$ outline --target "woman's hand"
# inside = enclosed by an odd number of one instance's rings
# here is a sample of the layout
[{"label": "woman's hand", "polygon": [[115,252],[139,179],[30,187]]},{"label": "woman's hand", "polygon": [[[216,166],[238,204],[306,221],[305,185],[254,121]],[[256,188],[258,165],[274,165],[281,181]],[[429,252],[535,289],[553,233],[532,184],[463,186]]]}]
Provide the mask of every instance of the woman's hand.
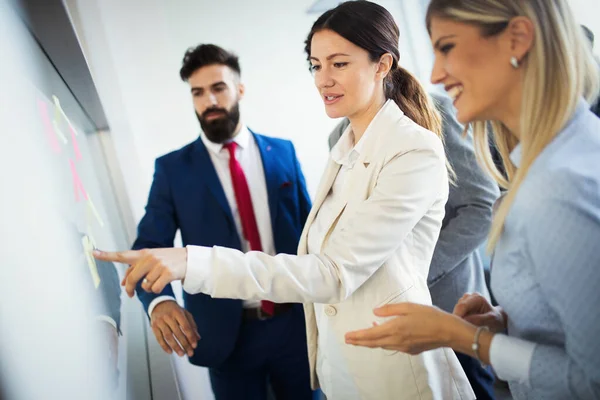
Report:
[{"label": "woman's hand", "polygon": [[496,307],[492,306],[486,298],[478,293],[467,293],[460,298],[454,309],[453,314],[476,326],[487,326],[492,332],[499,332],[505,330],[507,320],[506,315],[500,306]]},{"label": "woman's hand", "polygon": [[395,350],[414,355],[432,349],[449,346],[452,338],[452,325],[462,322],[457,318],[434,307],[411,303],[400,303],[385,306],[374,311],[375,315],[382,317],[398,316],[382,324],[371,328],[347,333],[345,337],[348,344],[373,348],[378,347],[389,350]]},{"label": "woman's hand", "polygon": [[154,249],[134,250],[119,252],[108,252],[94,251],[94,257],[101,260],[132,265],[127,271],[121,285],[124,286],[129,297],[133,297],[135,293],[135,289],[138,282],[143,279],[141,287],[147,292],[160,293],[166,285],[175,280],[181,280],[185,278],[187,263],[187,248],[162,248],[160,249]]}]

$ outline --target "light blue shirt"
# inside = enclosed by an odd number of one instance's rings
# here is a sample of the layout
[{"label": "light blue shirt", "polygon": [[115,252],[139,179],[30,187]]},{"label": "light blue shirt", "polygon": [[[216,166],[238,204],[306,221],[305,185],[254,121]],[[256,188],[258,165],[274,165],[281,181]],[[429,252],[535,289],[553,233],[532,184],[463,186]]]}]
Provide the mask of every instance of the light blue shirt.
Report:
[{"label": "light blue shirt", "polygon": [[[573,118],[535,160],[521,186],[505,222],[504,231],[496,247],[491,275],[492,292],[508,315],[508,337],[496,334],[490,351],[491,362],[500,377],[507,376],[514,399],[600,399],[600,120],[589,111],[587,102],[580,101]],[[519,166],[521,148],[517,147],[510,157]]]}]

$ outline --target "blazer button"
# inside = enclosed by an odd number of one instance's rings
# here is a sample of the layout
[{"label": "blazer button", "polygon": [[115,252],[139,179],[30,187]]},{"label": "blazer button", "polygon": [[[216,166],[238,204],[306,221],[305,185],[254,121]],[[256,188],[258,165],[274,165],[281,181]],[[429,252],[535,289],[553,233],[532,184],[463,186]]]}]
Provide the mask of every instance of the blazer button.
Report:
[{"label": "blazer button", "polygon": [[330,305],[329,305],[325,307],[325,313],[327,316],[332,317],[336,315],[337,313],[337,312],[336,308]]}]

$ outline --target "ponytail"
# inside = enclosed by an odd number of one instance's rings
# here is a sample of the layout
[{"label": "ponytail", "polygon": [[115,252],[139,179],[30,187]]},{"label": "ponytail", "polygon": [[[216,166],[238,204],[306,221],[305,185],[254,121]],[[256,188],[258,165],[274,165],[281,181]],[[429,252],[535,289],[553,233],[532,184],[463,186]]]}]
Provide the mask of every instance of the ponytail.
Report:
[{"label": "ponytail", "polygon": [[403,112],[412,120],[419,125],[435,133],[443,140],[441,119],[440,115],[432,101],[420,83],[412,74],[402,67],[398,66],[388,76],[386,83],[386,97],[394,100]]},{"label": "ponytail", "polygon": [[[431,98],[425,91],[423,87],[417,79],[409,72],[403,68],[398,66],[389,76],[386,86],[386,97],[394,100],[399,107],[412,121],[434,133],[444,142],[444,134],[442,130],[442,121],[440,113]],[[446,167],[448,172],[449,184],[455,185],[457,177],[447,158],[446,157]]]}]

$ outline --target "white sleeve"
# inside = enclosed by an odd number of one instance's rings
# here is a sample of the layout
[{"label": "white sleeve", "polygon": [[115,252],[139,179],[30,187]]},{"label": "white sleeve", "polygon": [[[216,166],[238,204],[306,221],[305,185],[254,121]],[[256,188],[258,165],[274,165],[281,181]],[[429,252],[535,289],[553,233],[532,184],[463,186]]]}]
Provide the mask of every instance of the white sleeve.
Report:
[{"label": "white sleeve", "polygon": [[210,282],[212,249],[211,247],[193,246],[190,245],[186,247],[187,251],[187,265],[185,277],[182,283],[182,286],[185,291],[192,294],[199,293],[210,293],[209,282]]},{"label": "white sleeve", "polygon": [[[443,151],[431,147],[415,149],[395,156],[387,162],[377,177],[377,183],[369,196],[347,216],[338,225],[320,254],[311,254],[298,256],[283,254],[272,256],[259,252],[243,253],[237,250],[217,246],[210,248],[187,246],[188,260],[183,288],[189,293],[204,293],[216,298],[224,298],[248,300],[268,300],[278,303],[295,302],[338,303],[349,297],[387,261],[431,207],[447,190],[447,174]],[[354,168],[367,168],[364,164],[358,163]]]},{"label": "white sleeve", "polygon": [[493,338],[490,347],[490,363],[499,378],[506,381],[516,381],[522,384],[529,385],[529,373],[534,351],[536,344],[519,338],[512,337],[502,334],[496,334]]},{"label": "white sleeve", "polygon": [[100,315],[96,317],[96,320],[101,321],[107,322],[109,324],[114,327],[115,330],[118,330],[117,325],[114,319],[108,316],[104,315]]},{"label": "white sleeve", "polygon": [[156,306],[161,303],[165,301],[176,301],[175,297],[164,295],[166,296],[160,296],[156,298],[149,304],[148,311],[148,316],[151,317],[153,311]]}]

